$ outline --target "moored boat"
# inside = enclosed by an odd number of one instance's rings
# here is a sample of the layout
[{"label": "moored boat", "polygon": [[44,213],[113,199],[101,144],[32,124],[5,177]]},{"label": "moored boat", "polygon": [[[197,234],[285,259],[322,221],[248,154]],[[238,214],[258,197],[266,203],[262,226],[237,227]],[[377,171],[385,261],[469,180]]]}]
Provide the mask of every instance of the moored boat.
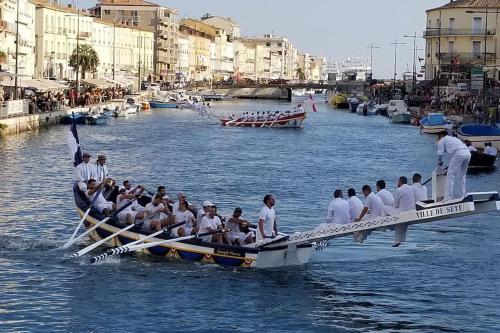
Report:
[{"label": "moored boat", "polygon": [[494,126],[478,124],[466,124],[468,125],[463,125],[458,128],[457,133],[458,138],[464,141],[467,140],[471,142],[476,148],[483,148],[486,146],[484,144],[489,142],[498,150],[500,150],[500,129]]},{"label": "moored boat", "polygon": [[444,115],[440,113],[430,113],[420,120],[420,126],[421,130],[423,133],[432,134],[437,134],[439,133],[447,130],[446,126],[445,128],[446,123],[446,119]]},{"label": "moored boat", "polygon": [[110,118],[107,116],[103,114],[99,114],[101,115],[90,115],[86,117],[87,123],[90,125],[108,125],[109,121]]},{"label": "moored boat", "polygon": [[377,115],[377,110],[374,104],[370,103],[362,103],[358,105],[356,112],[359,115],[363,115],[368,116]]},{"label": "moored boat", "polygon": [[80,112],[73,112],[73,113],[62,117],[60,121],[61,124],[72,124],[73,120],[76,124],[85,124],[86,115],[84,113]]},{"label": "moored boat", "polygon": [[178,108],[178,102],[170,99],[161,99],[159,100],[153,100],[149,101],[150,108]]},{"label": "moored boat", "polygon": [[332,97],[331,102],[332,106],[337,108],[338,109],[349,109],[348,96],[345,94],[340,93],[342,94],[337,94]]},{"label": "moored boat", "polygon": [[410,112],[406,111],[400,111],[393,113],[391,117],[390,115],[390,120],[392,123],[409,124],[411,123],[412,116]]},{"label": "moored boat", "polygon": [[471,158],[468,167],[470,169],[477,169],[490,170],[494,168],[496,160],[496,156],[486,154],[482,152],[476,151],[471,151]]},{"label": "moored boat", "polygon": [[407,111],[408,109],[407,105],[404,100],[390,100],[389,103],[387,110],[387,114],[390,118],[394,113],[402,111]]}]

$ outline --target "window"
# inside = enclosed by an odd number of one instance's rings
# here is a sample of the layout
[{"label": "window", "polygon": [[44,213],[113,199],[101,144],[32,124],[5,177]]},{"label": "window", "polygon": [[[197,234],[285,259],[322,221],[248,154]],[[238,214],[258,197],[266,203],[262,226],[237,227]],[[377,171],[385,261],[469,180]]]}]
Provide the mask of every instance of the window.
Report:
[{"label": "window", "polygon": [[481,41],[473,41],[472,44],[472,51],[473,55],[479,55],[481,52]]},{"label": "window", "polygon": [[452,30],[454,29],[455,25],[455,18],[449,18],[449,29]]},{"label": "window", "polygon": [[268,46],[271,46],[271,43],[267,42],[266,45],[266,46],[270,47]]},{"label": "window", "polygon": [[104,10],[104,14],[106,15],[110,15],[111,14],[110,10]]},{"label": "window", "polygon": [[482,17],[473,17],[472,28],[473,32],[480,34],[481,33],[482,25]]},{"label": "window", "polygon": [[278,43],[277,44],[278,47],[282,47],[282,43],[280,42]]},{"label": "window", "polygon": [[454,41],[449,41],[448,44],[448,51],[450,54],[454,53]]}]

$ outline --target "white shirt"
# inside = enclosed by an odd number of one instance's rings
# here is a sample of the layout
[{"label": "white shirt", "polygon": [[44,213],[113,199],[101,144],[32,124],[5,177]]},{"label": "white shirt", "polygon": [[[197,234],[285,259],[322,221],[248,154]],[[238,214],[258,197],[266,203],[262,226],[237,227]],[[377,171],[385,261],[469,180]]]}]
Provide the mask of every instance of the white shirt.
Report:
[{"label": "white shirt", "polygon": [[394,201],[394,197],[393,194],[385,189],[383,189],[376,193],[376,195],[382,199],[383,204],[389,206],[393,206]]},{"label": "white shirt", "polygon": [[413,190],[409,185],[405,184],[404,184],[398,188],[395,195],[394,202],[394,208],[396,208],[400,210],[401,211],[406,211],[415,209],[415,195]]},{"label": "white shirt", "polygon": [[[221,224],[221,222],[218,216],[214,216],[214,218],[211,218],[207,215],[202,218],[199,228],[199,234],[209,232],[208,228],[210,228],[214,230],[218,228]],[[212,236],[210,235],[202,238],[203,241],[208,242],[211,240]]]},{"label": "white shirt", "polygon": [[[104,197],[102,194],[102,191],[97,191],[90,196],[87,194],[88,198],[89,196],[92,202],[93,200],[94,204],[93,207],[98,207],[103,205],[107,205],[108,203],[108,202]],[[96,199],[95,197],[99,192],[99,194]],[[94,200],[95,198],[95,201]]]},{"label": "white shirt", "polygon": [[359,217],[360,214],[363,209],[363,204],[361,200],[355,196],[351,196],[347,201],[349,206],[350,216],[350,222],[352,222]]},{"label": "white shirt", "polygon": [[[164,207],[163,203],[161,203],[156,206],[155,207],[152,201],[145,206],[145,210],[147,214],[149,220],[155,221],[160,220],[163,218],[164,214],[161,212],[157,212],[157,211],[161,209],[164,209]],[[157,213],[151,214],[154,212],[156,212]]]},{"label": "white shirt", "polygon": [[421,184],[422,183],[415,183],[411,185],[411,187],[413,190],[414,194],[414,198],[415,202],[419,201],[423,201],[427,200],[428,195],[427,194],[427,190],[426,186]]},{"label": "white shirt", "polygon": [[489,147],[485,147],[484,152],[484,153],[489,155],[496,156],[497,154],[497,150],[496,148],[492,146],[491,147],[487,146]]},{"label": "white shirt", "polygon": [[476,146],[471,145],[469,146],[468,147],[469,151],[471,151],[472,153],[472,151],[476,152],[478,150],[474,147]]},{"label": "white shirt", "polygon": [[175,218],[174,222],[177,223],[182,222],[186,222],[185,226],[188,227],[193,227],[192,219],[193,220],[194,219],[194,215],[188,210],[187,210],[183,212],[179,210],[177,210],[175,214]]},{"label": "white shirt", "polygon": [[76,174],[76,178],[78,182],[85,182],[91,179],[95,179],[96,177],[96,172],[95,165],[88,163],[83,162],[76,166],[75,170]]},{"label": "white shirt", "polygon": [[327,223],[340,224],[346,224],[350,223],[350,217],[349,204],[344,199],[340,198],[335,198],[329,203],[328,210],[326,220]]},{"label": "white shirt", "polygon": [[[259,221],[260,219],[264,220],[263,227],[263,231],[264,229],[265,236],[269,237],[273,235],[275,223],[275,212],[274,207],[270,208],[268,208],[265,204],[260,211],[259,216]],[[264,238],[262,234],[261,233],[259,226],[257,229],[257,237],[258,239],[262,239]]]},{"label": "white shirt", "polygon": [[96,180],[99,182],[109,177],[108,169],[106,164],[102,166],[98,163],[97,163],[95,168]]},{"label": "white shirt", "polygon": [[197,212],[197,220],[198,224],[200,224],[203,217],[209,213],[206,213],[203,208],[200,208]]},{"label": "white shirt", "polygon": [[457,151],[461,149],[466,149],[468,150],[467,146],[459,139],[448,135],[439,140],[438,145],[437,155],[442,157],[444,153],[451,155],[452,155]]},{"label": "white shirt", "polygon": [[[173,205],[172,209],[172,213],[174,214],[178,211],[179,207],[179,201],[176,201]],[[188,201],[186,201],[189,207],[190,205],[191,207],[191,203]]]},{"label": "white shirt", "polygon": [[364,206],[368,208],[370,212],[370,218],[377,217],[381,216],[382,214],[384,204],[383,203],[382,199],[376,195],[372,192],[366,197],[366,200]]}]

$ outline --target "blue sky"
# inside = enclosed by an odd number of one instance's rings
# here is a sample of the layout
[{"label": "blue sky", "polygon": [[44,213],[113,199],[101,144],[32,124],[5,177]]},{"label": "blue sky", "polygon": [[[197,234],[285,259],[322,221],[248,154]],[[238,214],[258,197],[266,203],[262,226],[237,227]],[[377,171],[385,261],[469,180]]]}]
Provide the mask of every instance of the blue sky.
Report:
[{"label": "blue sky", "polygon": [[[366,47],[372,43],[382,48],[374,50],[374,77],[392,78],[394,59],[394,48],[390,43],[397,39],[408,44],[398,46],[398,74],[412,67],[413,39],[403,38],[403,34],[422,36],[426,20],[425,10],[447,3],[450,0],[350,0],[346,1],[334,0],[302,1],[296,0],[173,0],[150,0],[166,6],[175,8],[179,11],[180,17],[189,17],[198,18],[207,13],[232,18],[239,23],[243,35],[255,36],[271,32],[277,35],[286,35],[300,51],[312,54],[340,60],[350,56],[369,56],[370,50]],[[92,7],[97,0],[74,0],[79,7]],[[424,49],[424,39],[418,38],[418,47]],[[420,58],[424,56],[424,50],[419,51]]]}]

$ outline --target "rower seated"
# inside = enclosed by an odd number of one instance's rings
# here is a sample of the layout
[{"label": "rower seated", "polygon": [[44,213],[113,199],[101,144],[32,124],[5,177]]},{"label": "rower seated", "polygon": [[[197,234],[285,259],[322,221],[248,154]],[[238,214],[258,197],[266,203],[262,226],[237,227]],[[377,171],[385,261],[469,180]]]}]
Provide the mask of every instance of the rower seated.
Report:
[{"label": "rower seated", "polygon": [[[203,217],[200,224],[198,233],[200,234],[214,231],[222,229],[222,223],[220,219],[216,214],[216,206],[211,206],[208,215]],[[216,242],[222,245],[222,238],[220,234],[216,234],[212,235],[208,235],[201,238],[203,242]],[[229,239],[229,244],[232,245],[231,241]]]},{"label": "rower seated", "polygon": [[101,183],[97,184],[96,180],[92,179],[88,180],[87,185],[87,196],[93,203],[93,207],[100,213],[106,216],[110,216],[112,212],[116,209],[116,205],[110,201],[106,201],[100,190],[104,189],[104,185],[111,179],[105,178]]},{"label": "rower seated", "polygon": [[184,222],[184,224],[178,227],[174,228],[171,232],[172,236],[177,237],[182,237],[195,234],[198,230],[197,223],[195,218],[193,214],[188,210],[188,206],[187,202],[183,202],[179,204],[179,207],[174,216],[174,224]]},{"label": "rower seated", "polygon": [[143,220],[146,215],[143,206],[141,210],[134,210],[133,207],[134,203],[138,203],[136,199],[142,194],[142,191],[137,193],[127,193],[126,189],[125,187],[121,187],[118,194],[116,208],[119,209],[126,205],[129,201],[133,200],[133,203],[126,208],[119,212],[117,216],[118,218],[118,222],[122,225],[129,225],[133,224],[137,221]]},{"label": "rower seated", "polygon": [[491,142],[487,142],[486,144],[485,142],[485,147],[484,152],[485,154],[493,156],[497,156],[497,152],[498,153],[496,148],[492,146]]},{"label": "rower seated", "polygon": [[237,207],[234,211],[233,215],[228,219],[225,226],[231,230],[228,234],[229,239],[237,245],[242,246],[246,244],[254,243],[254,233],[250,231],[243,232],[244,229],[248,230],[249,222],[245,220],[241,219],[242,212],[241,208]]},{"label": "rower seated", "polygon": [[152,201],[146,205],[145,209],[146,215],[146,219],[142,227],[142,230],[147,233],[161,230],[164,227],[170,224],[172,224],[172,220],[170,212],[162,203],[162,199],[160,195],[155,195]]},{"label": "rower seated", "polygon": [[469,140],[465,140],[464,143],[471,152],[477,152],[477,150],[475,146],[473,146]]}]

